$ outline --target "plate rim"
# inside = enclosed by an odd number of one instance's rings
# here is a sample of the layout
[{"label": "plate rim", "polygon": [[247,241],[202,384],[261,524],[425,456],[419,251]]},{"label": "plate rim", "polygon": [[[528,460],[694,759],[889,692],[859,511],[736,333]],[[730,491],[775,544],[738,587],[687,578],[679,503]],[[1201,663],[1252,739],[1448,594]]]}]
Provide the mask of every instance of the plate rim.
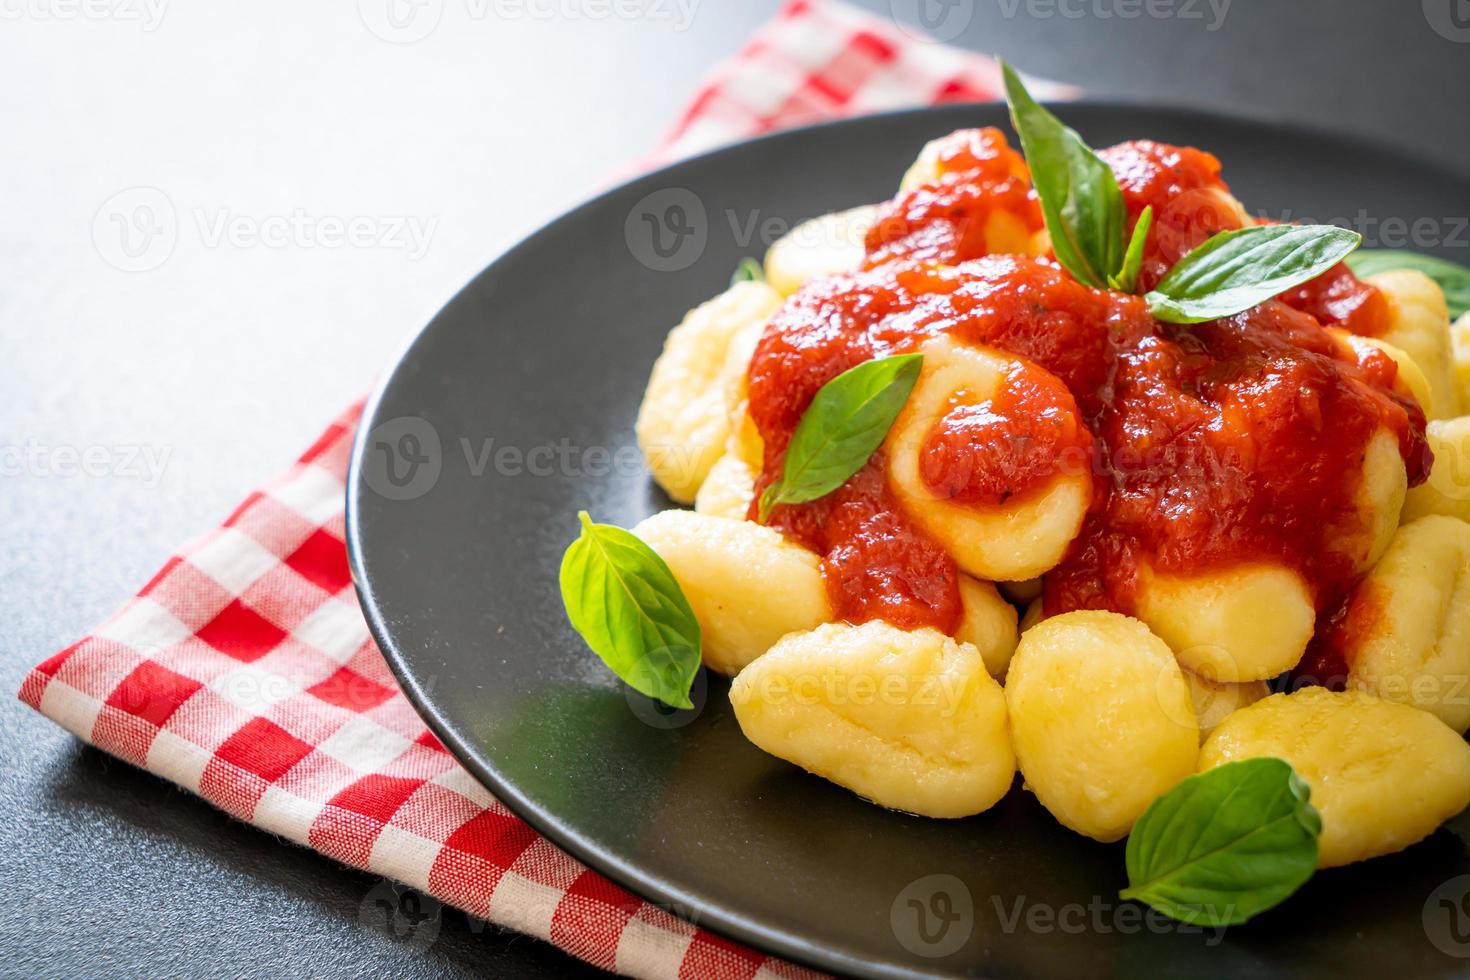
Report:
[{"label": "plate rim", "polygon": [[[362,405],[353,436],[345,485],[345,540],[353,586],[370,633],[413,709],[451,754],[494,798],[546,839],[594,871],[681,920],[738,941],[753,948],[815,970],[876,978],[916,978],[933,976],[935,972],[874,963],[810,941],[790,931],[762,925],[719,904],[701,901],[629,862],[606,855],[595,844],[541,810],[479,760],[466,739],[461,739],[411,672],[376,601],[373,586],[364,566],[360,503],[363,485],[361,469],[372,421],[377,418],[382,402],[414,351],[443,314],[495,268],[586,209],[614,195],[657,184],[672,173],[755,145],[808,138],[811,134],[835,128],[874,126],[912,117],[948,115],[968,109],[996,110],[1002,101],[942,103],[825,120],[719,145],[607,186],[581,198],[497,253],[434,311],[402,344]],[[1341,147],[1390,157],[1470,187],[1470,175],[1391,140],[1272,115],[1258,117],[1242,112],[1170,102],[1155,103],[1123,98],[1085,98],[1074,100],[1048,100],[1049,105],[1092,112],[1148,113],[1268,131],[1290,131],[1295,138],[1319,136]],[[695,910],[698,922],[683,917],[676,909]]]}]

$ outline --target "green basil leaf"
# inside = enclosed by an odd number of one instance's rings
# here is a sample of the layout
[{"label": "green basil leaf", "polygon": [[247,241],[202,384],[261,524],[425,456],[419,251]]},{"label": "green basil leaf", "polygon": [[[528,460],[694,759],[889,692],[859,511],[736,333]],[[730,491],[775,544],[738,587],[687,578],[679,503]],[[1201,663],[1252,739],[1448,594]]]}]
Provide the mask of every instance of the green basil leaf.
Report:
[{"label": "green basil leaf", "polygon": [[882,443],[918,379],[922,363],[922,354],[908,354],[866,361],[838,375],[820,389],[801,418],[786,449],[779,478],[767,488],[760,499],[759,516],[763,523],[775,505],[799,503],[817,499],[835,490],[862,467]]},{"label": "green basil leaf", "polygon": [[1151,206],[1145,206],[1136,223],[1125,254],[1122,267],[1118,275],[1110,278],[1109,283],[1112,287],[1126,293],[1132,293],[1136,290],[1146,240],[1153,223],[1153,212]]},{"label": "green basil leaf", "polygon": [[1406,251],[1384,250],[1361,250],[1346,260],[1356,274],[1365,277],[1378,273],[1400,269],[1412,269],[1423,273],[1436,282],[1443,290],[1450,309],[1451,318],[1455,319],[1470,311],[1470,268],[1445,260]]},{"label": "green basil leaf", "polygon": [[585,510],[579,514],[582,535],[567,548],[560,569],[560,586],[568,620],[598,656],[629,686],[674,708],[693,708],[689,693],[701,661],[701,637],[699,624],[682,590],[666,563],[645,543],[630,532],[611,525],[593,524]]},{"label": "green basil leaf", "polygon": [[1008,105],[1014,127],[1020,138],[1057,259],[1079,282],[1102,289],[1122,269],[1126,215],[1121,193],[1113,172],[1076,133],[1033,99],[1013,69],[1002,61]]},{"label": "green basil leaf", "polygon": [[1175,323],[1195,323],[1233,315],[1270,299],[1327,271],[1360,245],[1361,234],[1329,225],[1271,225],[1253,227],[1219,233],[1183,257],[1147,297],[1151,313],[1159,320]]},{"label": "green basil leaf", "polygon": [[731,277],[730,282],[732,286],[737,283],[746,281],[765,282],[765,275],[762,263],[755,258],[747,256],[742,258]]},{"label": "green basil leaf", "polygon": [[1120,893],[1121,898],[1139,900],[1175,919],[1195,925],[1222,926],[1241,923],[1286,899],[1311,877],[1316,868],[1321,820],[1309,802],[1310,790],[1286,762],[1277,758],[1255,758],[1223,765],[1188,778],[1155,801],[1133,827],[1125,847],[1129,886]]}]

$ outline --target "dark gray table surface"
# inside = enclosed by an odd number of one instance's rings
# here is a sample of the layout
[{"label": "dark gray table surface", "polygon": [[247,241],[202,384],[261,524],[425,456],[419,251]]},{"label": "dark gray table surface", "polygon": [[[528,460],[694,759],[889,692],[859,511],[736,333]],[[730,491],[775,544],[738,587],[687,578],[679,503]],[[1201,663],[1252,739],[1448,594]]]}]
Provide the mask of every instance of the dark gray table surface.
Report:
[{"label": "dark gray table surface", "polygon": [[[775,9],[775,0],[685,0],[689,21],[583,17],[581,5],[427,0],[443,14],[436,30],[414,43],[387,43],[366,25],[382,23],[382,0],[320,4],[107,0],[88,6],[31,0],[0,9],[0,414],[0,687],[13,692],[29,666],[82,634],[147,579],[180,540],[216,524],[256,481],[280,469],[377,374],[435,307],[500,249],[587,193],[605,176],[653,144],[705,70]],[[0,866],[10,902],[0,921],[0,973],[23,975],[186,975],[563,976],[594,972],[539,941],[508,935],[451,911],[384,925],[385,884],[230,820],[204,803],[80,744],[8,696],[0,698]],[[1470,11],[1466,0],[1152,0],[924,0],[959,44],[1005,54],[1030,72],[1080,84],[1097,96],[1213,106],[1393,139],[1459,170],[1470,169],[1470,135],[1463,108],[1470,76]],[[137,273],[93,223],[130,187],[161,190],[177,213],[178,238],[167,260]],[[422,237],[332,248],[287,233],[284,243],[252,237],[296,216],[367,217],[376,233],[407,217]],[[865,0],[881,16],[909,16],[916,0]],[[91,475],[71,472],[70,453],[89,454]]]}]

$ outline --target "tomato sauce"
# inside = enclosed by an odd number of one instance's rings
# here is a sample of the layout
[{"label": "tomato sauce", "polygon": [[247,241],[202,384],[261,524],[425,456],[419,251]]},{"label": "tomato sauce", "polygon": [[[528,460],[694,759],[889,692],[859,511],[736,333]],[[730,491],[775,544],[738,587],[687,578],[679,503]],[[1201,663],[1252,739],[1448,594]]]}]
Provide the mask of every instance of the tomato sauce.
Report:
[{"label": "tomato sauce", "polygon": [[[1157,322],[1140,297],[1084,287],[1048,258],[975,254],[974,218],[996,208],[1017,208],[1028,221],[1036,206],[1002,144],[982,135],[961,141],[941,163],[941,181],[902,194],[884,213],[903,217],[869,235],[867,269],[807,284],[774,315],[757,347],[749,371],[749,410],[766,448],[756,496],[778,477],[787,442],[820,386],[861,361],[912,351],[941,334],[1019,357],[999,394],[957,393],[920,447],[920,477],[936,496],[979,509],[1010,506],[1047,487],[1079,448],[1092,467],[1094,495],[1082,532],[1045,583],[1049,615],[1083,607],[1132,612],[1141,567],[1188,575],[1254,560],[1277,561],[1302,573],[1326,610],[1346,592],[1355,577],[1349,546],[1369,531],[1355,505],[1366,445],[1381,428],[1395,436],[1413,485],[1425,479],[1430,461],[1420,407],[1395,391],[1396,365],[1373,351],[1359,357],[1325,329],[1307,299],[1267,303],[1233,317],[1187,327]],[[769,523],[822,555],[828,590],[839,618],[954,631],[959,621],[958,568],[948,552],[906,516],[887,484],[882,450],[846,485],[819,501],[775,508]],[[1104,151],[1123,189],[1132,222],[1147,204],[1157,214],[1141,273],[1147,288],[1196,243],[1247,218],[1227,194],[1213,155],[1140,141]]]},{"label": "tomato sauce", "polygon": [[1016,359],[1009,368],[1001,391],[979,401],[958,397],[952,399],[948,412],[935,424],[920,449],[920,475],[927,488],[936,495],[963,504],[995,507],[1030,498],[1048,489],[1057,474],[1059,460],[1087,458],[1092,444],[1090,435],[1077,418],[1076,401],[1057,376],[1026,361]]},{"label": "tomato sauce", "polygon": [[882,206],[865,242],[870,267],[897,258],[938,261],[949,264],[1003,250],[989,237],[990,217],[998,212],[1015,217],[1026,231],[1034,234],[1044,227],[1039,202],[1030,184],[1029,171],[1021,155],[1011,148],[999,129],[961,130],[942,141],[936,162],[937,179],[914,187]]}]

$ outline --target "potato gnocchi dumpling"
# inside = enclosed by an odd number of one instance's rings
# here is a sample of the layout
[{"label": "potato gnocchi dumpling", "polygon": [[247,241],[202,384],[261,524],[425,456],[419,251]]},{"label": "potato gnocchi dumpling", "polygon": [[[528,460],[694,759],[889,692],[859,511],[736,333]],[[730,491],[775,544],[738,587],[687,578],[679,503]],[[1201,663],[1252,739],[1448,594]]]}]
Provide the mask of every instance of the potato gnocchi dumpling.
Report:
[{"label": "potato gnocchi dumpling", "polygon": [[1311,788],[1311,803],[1322,815],[1318,867],[1334,867],[1398,851],[1431,834],[1441,823],[1470,805],[1470,745],[1431,714],[1406,705],[1388,702],[1359,691],[1335,692],[1313,686],[1290,694],[1276,694],[1233,713],[1218,726],[1201,749],[1199,771],[1252,757],[1278,757],[1287,761]]},{"label": "potato gnocchi dumpling", "polygon": [[1044,609],[1044,600],[1039,597],[1028,603],[1018,625],[1019,630],[1022,634],[1047,618]]},{"label": "potato gnocchi dumpling", "polygon": [[764,265],[767,282],[784,296],[790,295],[811,279],[854,271],[861,267],[865,254],[865,238],[876,217],[877,205],[866,205],[824,215],[802,222],[771,245],[766,254]]},{"label": "potato gnocchi dumpling", "polygon": [[952,502],[932,490],[921,477],[923,446],[936,423],[953,408],[956,395],[976,403],[998,394],[1015,359],[989,348],[971,347],[942,336],[923,344],[924,363],[920,379],[886,439],[890,485],[904,511],[938,541],[943,541],[964,572],[984,580],[1022,580],[1034,577],[1055,566],[1079,531],[1091,499],[1092,486],[1089,466],[1058,466],[1056,474],[1040,493],[994,507],[975,507]]},{"label": "potato gnocchi dumpling", "polygon": [[1427,440],[1434,457],[1434,462],[1426,482],[1408,490],[1401,517],[1404,523],[1429,515],[1442,515],[1470,521],[1470,416],[1462,416],[1452,419],[1430,421],[1427,427]]},{"label": "potato gnocchi dumpling", "polygon": [[1429,418],[1435,418],[1434,394],[1428,379],[1424,372],[1407,352],[1381,339],[1354,334],[1341,328],[1327,328],[1330,333],[1361,362],[1373,352],[1382,352],[1394,361],[1397,369],[1396,386],[1399,393],[1412,396]]},{"label": "potato gnocchi dumpling", "polygon": [[758,747],[884,806],[931,817],[956,818],[983,812],[1003,797],[1013,782],[1015,763],[1007,730],[1005,697],[975,648],[928,628],[910,632],[876,621],[858,626],[831,624],[787,636],[738,675],[729,693],[741,730]]},{"label": "potato gnocchi dumpling", "polygon": [[1002,598],[992,583],[979,581],[962,573],[958,579],[962,610],[962,618],[954,639],[974,646],[980,652],[988,671],[993,677],[1000,678],[1004,676],[1018,641],[1016,609]]},{"label": "potato gnocchi dumpling", "polygon": [[1170,648],[1137,620],[1109,612],[1079,611],[1048,618],[1023,634],[1009,670],[1005,690],[1015,752],[1027,786],[1060,823],[1080,833],[1104,842],[1122,838],[1154,799],[1194,772],[1200,740],[1189,688]]},{"label": "potato gnocchi dumpling", "polygon": [[1432,713],[1457,732],[1470,730],[1470,524],[1450,517],[1428,516],[1401,527],[1383,558],[1353,591],[1341,637],[1343,659],[1348,668],[1348,686],[1396,702],[1411,704]]},{"label": "potato gnocchi dumpling", "polygon": [[1335,528],[1335,551],[1349,557],[1356,572],[1365,572],[1376,563],[1388,546],[1398,526],[1407,491],[1408,478],[1397,440],[1387,429],[1380,429],[1370,440],[1364,451],[1361,481],[1354,494],[1355,511],[1342,526]]},{"label": "potato gnocchi dumpling", "polygon": [[717,672],[732,675],[758,657],[789,632],[809,630],[834,618],[816,555],[773,530],[748,521],[727,519],[684,511],[666,511],[641,521],[632,532],[649,545],[668,565],[690,603],[701,628],[704,663]]},{"label": "potato gnocchi dumpling", "polygon": [[[1007,254],[1043,255],[1050,249],[1050,240],[1045,231],[1034,232],[1023,218],[1005,208],[992,208],[985,217],[983,237],[990,253]],[[941,158],[947,149],[957,144],[962,147],[972,142],[974,134],[970,131],[960,130],[927,143],[905,173],[899,187],[900,194],[925,185],[939,184],[945,179],[941,171]],[[1019,176],[1026,176],[1023,168]]]},{"label": "potato gnocchi dumpling", "polygon": [[1458,411],[1470,411],[1470,311],[1459,317],[1451,326],[1451,348],[1452,370]]},{"label": "potato gnocchi dumpling", "polygon": [[675,501],[689,504],[724,448],[731,431],[732,411],[722,382],[731,341],[742,328],[763,323],[779,305],[782,297],[765,283],[741,282],[687,314],[682,323],[671,331],[651,374],[635,427],[637,438],[653,477]]},{"label": "potato gnocchi dumpling", "polygon": [[1188,578],[1153,573],[1145,574],[1138,593],[1138,617],[1171,647],[1185,668],[1220,681],[1233,683],[1269,679],[1294,666],[1301,658],[1314,631],[1316,613],[1312,593],[1299,574],[1280,566],[1254,564]]},{"label": "potato gnocchi dumpling", "polygon": [[1452,417],[1459,412],[1454,380],[1455,372],[1449,325],[1449,313],[1443,292],[1435,282],[1421,272],[1410,270],[1395,270],[1367,277],[1366,281],[1378,287],[1388,301],[1390,325],[1380,338],[1407,353],[1429,381],[1433,405],[1422,405],[1429,417]]},{"label": "potato gnocchi dumpling", "polygon": [[743,520],[746,516],[753,498],[756,475],[745,461],[732,452],[727,452],[716,461],[695,496],[695,512],[702,514],[736,520]]},{"label": "potato gnocchi dumpling", "polygon": [[1254,681],[1242,683],[1218,682],[1186,670],[1182,673],[1188,685],[1195,716],[1202,742],[1226,718],[1234,712],[1269,696],[1271,692],[1265,681]]}]

